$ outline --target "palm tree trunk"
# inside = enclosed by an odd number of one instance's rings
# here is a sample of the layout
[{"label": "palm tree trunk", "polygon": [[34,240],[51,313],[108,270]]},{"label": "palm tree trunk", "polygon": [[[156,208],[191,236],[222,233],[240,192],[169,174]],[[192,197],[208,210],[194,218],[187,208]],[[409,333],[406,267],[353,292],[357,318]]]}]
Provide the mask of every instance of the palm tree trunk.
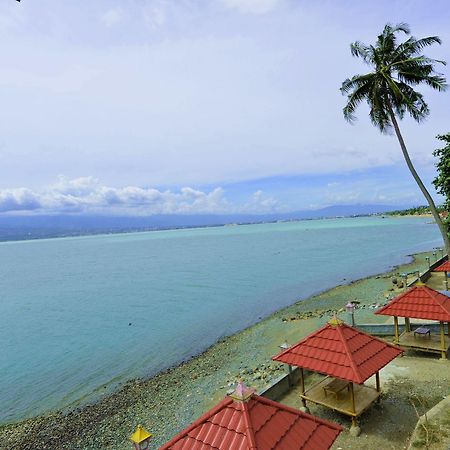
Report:
[{"label": "palm tree trunk", "polygon": [[391,119],[393,125],[402,150],[403,155],[407,165],[413,177],[426,199],[428,203],[434,219],[437,224],[439,228],[444,242],[445,250],[446,254],[449,255],[450,247],[450,242],[448,234],[446,228],[441,219],[438,212],[435,204],[432,198],[415,169],[413,165],[409,155],[407,149],[394,113],[391,107],[389,105],[389,112]]}]

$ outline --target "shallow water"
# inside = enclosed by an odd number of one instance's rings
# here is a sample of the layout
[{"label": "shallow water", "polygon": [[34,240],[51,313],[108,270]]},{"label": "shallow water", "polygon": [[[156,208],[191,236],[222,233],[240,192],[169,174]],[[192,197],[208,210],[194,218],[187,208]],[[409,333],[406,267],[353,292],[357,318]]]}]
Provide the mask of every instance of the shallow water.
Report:
[{"label": "shallow water", "polygon": [[439,232],[429,219],[409,218],[355,218],[139,233],[0,243],[2,266],[0,276],[0,421],[10,421],[38,414],[47,410],[89,400],[130,378],[154,374],[208,347],[220,338],[243,328],[274,311],[312,294],[343,282],[380,272],[405,261],[407,254],[431,249],[440,244]]}]

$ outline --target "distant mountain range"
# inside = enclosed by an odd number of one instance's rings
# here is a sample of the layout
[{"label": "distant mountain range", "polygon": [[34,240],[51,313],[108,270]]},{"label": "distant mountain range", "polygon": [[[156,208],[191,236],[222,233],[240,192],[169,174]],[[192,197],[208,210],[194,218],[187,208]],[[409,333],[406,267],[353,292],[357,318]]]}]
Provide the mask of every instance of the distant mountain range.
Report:
[{"label": "distant mountain range", "polygon": [[90,234],[110,233],[194,227],[207,226],[218,226],[228,224],[239,224],[326,218],[359,216],[377,214],[402,209],[403,207],[387,205],[336,205],[314,210],[308,210],[285,213],[256,215],[246,214],[214,215],[215,214],[180,215],[126,216],[83,215],[39,215],[17,216],[0,216],[0,241],[44,238],[51,237],[72,236]]}]

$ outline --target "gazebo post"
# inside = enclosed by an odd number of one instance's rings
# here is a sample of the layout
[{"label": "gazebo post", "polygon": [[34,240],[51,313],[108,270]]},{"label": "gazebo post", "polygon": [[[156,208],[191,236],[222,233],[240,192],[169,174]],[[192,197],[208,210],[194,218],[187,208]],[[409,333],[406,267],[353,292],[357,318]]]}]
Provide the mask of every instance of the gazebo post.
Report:
[{"label": "gazebo post", "polygon": [[410,318],[409,317],[405,317],[405,328],[407,332],[410,332],[411,330]]},{"label": "gazebo post", "polygon": [[292,374],[293,370],[292,372],[292,367],[291,365],[287,365],[288,369],[288,380],[289,388],[292,388],[293,386]]},{"label": "gazebo post", "polygon": [[[377,371],[375,375],[376,377],[376,389],[378,393],[381,393],[380,376],[379,371]],[[377,403],[380,403],[381,398],[382,397],[378,396],[377,401]]]},{"label": "gazebo post", "polygon": [[[305,390],[304,375],[303,368],[300,368],[300,376],[301,390],[301,394],[303,395],[305,394]],[[303,398],[304,406],[306,406],[306,402]]]},{"label": "gazebo post", "polygon": [[450,338],[450,322],[447,322],[447,333]]},{"label": "gazebo post", "polygon": [[356,416],[355,417],[356,411],[355,399],[354,390],[354,384],[352,381],[349,386],[350,386],[351,405],[352,411],[352,425],[350,429],[350,434],[353,436],[359,436],[360,432],[360,428],[359,428]]},{"label": "gazebo post", "polygon": [[395,337],[394,342],[398,344],[399,342],[399,336],[398,321],[398,317],[396,316],[394,316],[394,329]]},{"label": "gazebo post", "polygon": [[355,402],[354,391],[354,386],[352,381],[350,384],[351,406],[352,406],[352,413],[355,414],[356,412]]},{"label": "gazebo post", "polygon": [[380,381],[380,377],[379,372],[378,370],[375,375],[376,375],[376,389],[379,393],[381,390]]},{"label": "gazebo post", "polygon": [[303,397],[305,394],[305,387],[304,372],[302,367],[300,367],[300,381],[301,393],[302,397],[301,400],[303,407],[300,409],[304,412],[305,412],[309,413],[309,409],[307,406],[305,398]]},{"label": "gazebo post", "polygon": [[448,290],[448,272],[446,271],[444,272],[445,280],[445,285],[447,292]]},{"label": "gazebo post", "polygon": [[441,346],[441,359],[444,360],[446,359],[445,337],[444,321],[440,321],[440,328]]}]

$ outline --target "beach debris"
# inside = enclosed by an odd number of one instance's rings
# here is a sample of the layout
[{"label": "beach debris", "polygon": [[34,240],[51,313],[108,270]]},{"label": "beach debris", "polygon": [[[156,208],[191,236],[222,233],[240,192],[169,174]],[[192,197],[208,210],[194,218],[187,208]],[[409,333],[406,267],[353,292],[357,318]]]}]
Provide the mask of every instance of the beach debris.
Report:
[{"label": "beach debris", "polygon": [[265,386],[274,379],[279,376],[279,372],[283,372],[284,368],[278,364],[272,363],[262,363],[257,366],[252,368],[247,366],[243,367],[240,371],[236,376],[226,380],[226,384],[221,387],[224,389],[231,388],[232,386],[236,386],[237,381],[235,380],[240,380],[246,383],[256,385]]},{"label": "beach debris", "polygon": [[307,319],[314,318],[320,318],[324,316],[330,316],[340,311],[341,310],[337,310],[331,309],[329,310],[322,310],[308,311],[302,312],[298,311],[294,314],[296,315],[285,316],[281,318],[282,322],[287,322]]}]

